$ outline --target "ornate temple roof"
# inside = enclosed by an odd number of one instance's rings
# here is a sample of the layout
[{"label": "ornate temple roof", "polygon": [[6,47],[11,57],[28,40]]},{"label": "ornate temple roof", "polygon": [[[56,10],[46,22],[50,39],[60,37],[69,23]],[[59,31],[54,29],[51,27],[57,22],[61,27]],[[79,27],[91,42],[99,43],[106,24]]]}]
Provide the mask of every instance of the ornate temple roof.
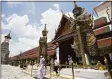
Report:
[{"label": "ornate temple roof", "polygon": [[[32,49],[26,51],[15,56],[11,57],[10,56],[10,60],[14,60],[25,59],[29,58],[32,59],[37,58],[39,54],[39,47],[39,46]],[[55,54],[56,53],[55,49],[54,44],[51,43],[53,42],[49,42],[48,45],[47,52],[49,56],[51,56]]]},{"label": "ornate temple roof", "polygon": [[[60,36],[59,38],[60,34],[62,38],[64,36],[66,35],[64,34],[61,35],[61,33],[63,30],[66,23],[67,22],[71,23],[70,22],[74,19],[70,17],[69,17],[64,14],[63,14],[61,19],[57,30],[54,37],[53,42],[56,40],[57,40],[57,37],[59,40]],[[69,32],[69,31],[65,33],[67,34],[71,32]]]}]

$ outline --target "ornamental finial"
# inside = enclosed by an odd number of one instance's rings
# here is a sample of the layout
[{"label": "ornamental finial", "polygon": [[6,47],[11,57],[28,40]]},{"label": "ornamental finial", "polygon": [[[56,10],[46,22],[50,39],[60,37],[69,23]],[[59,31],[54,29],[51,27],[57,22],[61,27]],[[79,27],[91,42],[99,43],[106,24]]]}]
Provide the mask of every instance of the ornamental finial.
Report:
[{"label": "ornamental finial", "polygon": [[74,1],[74,6],[75,8],[78,7],[76,3],[76,1]]}]

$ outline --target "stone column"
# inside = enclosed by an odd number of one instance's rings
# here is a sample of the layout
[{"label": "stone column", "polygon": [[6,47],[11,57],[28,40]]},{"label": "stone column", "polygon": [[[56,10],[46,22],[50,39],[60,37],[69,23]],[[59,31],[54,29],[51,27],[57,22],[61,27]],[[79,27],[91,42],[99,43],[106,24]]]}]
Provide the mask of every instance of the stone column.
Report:
[{"label": "stone column", "polygon": [[21,63],[22,65],[22,60],[20,61]]},{"label": "stone column", "polygon": [[59,47],[57,47],[56,52],[57,61],[59,62]]},{"label": "stone column", "polygon": [[28,66],[28,59],[26,59],[26,63]]},{"label": "stone column", "polygon": [[86,63],[88,65],[90,65],[89,57],[86,53],[85,55]]},{"label": "stone column", "polygon": [[82,58],[83,67],[85,68],[87,66],[86,63],[85,54],[84,45],[82,39],[81,31],[81,27],[77,25],[77,27],[76,28],[78,37],[80,50]]},{"label": "stone column", "polygon": [[112,64],[112,53],[109,53],[109,56]]}]

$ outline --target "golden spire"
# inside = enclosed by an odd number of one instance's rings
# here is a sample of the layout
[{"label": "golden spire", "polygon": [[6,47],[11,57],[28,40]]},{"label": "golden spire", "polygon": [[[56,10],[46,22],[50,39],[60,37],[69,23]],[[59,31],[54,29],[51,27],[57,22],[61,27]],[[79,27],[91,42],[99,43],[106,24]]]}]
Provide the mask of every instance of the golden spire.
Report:
[{"label": "golden spire", "polygon": [[76,3],[76,1],[74,1],[74,6],[75,8],[78,7]]},{"label": "golden spire", "polygon": [[46,25],[45,23],[44,31],[46,31]]},{"label": "golden spire", "polygon": [[45,36],[46,36],[48,32],[46,28],[46,23],[43,31],[42,30],[42,35]]}]

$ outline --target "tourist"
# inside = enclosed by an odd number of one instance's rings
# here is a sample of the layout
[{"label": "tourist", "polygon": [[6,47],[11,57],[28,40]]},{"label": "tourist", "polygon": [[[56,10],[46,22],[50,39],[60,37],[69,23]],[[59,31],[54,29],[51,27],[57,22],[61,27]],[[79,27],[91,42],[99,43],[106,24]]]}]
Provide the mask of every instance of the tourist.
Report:
[{"label": "tourist", "polygon": [[55,56],[54,65],[54,71],[56,72],[56,76],[58,74],[59,62],[58,62],[56,57]]},{"label": "tourist", "polygon": [[38,73],[38,79],[43,79],[43,70],[45,62],[45,60],[43,56],[41,54],[40,59],[40,61]]}]

